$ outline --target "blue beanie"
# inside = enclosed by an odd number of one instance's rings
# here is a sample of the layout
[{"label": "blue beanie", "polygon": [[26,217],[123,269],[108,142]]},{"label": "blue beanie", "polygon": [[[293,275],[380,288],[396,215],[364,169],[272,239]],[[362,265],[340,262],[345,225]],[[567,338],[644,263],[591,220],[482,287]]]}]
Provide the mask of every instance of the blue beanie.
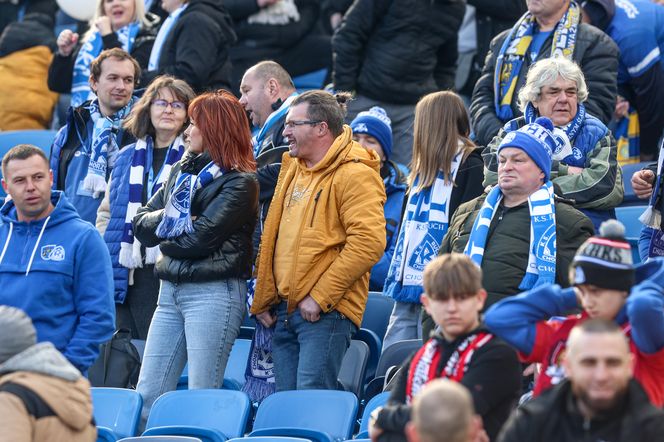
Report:
[{"label": "blue beanie", "polygon": [[369,110],[364,112],[360,112],[354,120],[350,123],[351,128],[355,134],[366,134],[375,138],[380,144],[387,160],[391,156],[393,140],[392,138],[391,121],[382,107],[374,106]]},{"label": "blue beanie", "polygon": [[504,148],[509,147],[521,149],[530,157],[545,175],[545,182],[549,181],[552,162],[552,153],[556,148],[556,142],[552,134],[553,128],[553,124],[549,118],[543,117],[539,117],[532,123],[524,126],[518,130],[508,133],[503,139],[498,147],[497,154]]}]

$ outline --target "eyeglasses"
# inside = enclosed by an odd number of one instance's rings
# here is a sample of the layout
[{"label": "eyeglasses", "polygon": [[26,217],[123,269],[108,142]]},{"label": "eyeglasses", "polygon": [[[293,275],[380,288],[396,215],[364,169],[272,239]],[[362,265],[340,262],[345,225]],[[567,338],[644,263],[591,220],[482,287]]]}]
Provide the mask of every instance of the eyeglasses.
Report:
[{"label": "eyeglasses", "polygon": [[308,125],[312,125],[313,126],[322,122],[323,121],[307,120],[303,120],[297,121],[299,120],[294,120],[292,121],[286,121],[284,125],[285,128],[292,128],[296,126]]},{"label": "eyeglasses", "polygon": [[152,100],[151,104],[157,108],[160,109],[164,110],[165,109],[170,105],[173,110],[186,110],[186,104],[180,101],[175,101],[171,102],[162,99]]}]

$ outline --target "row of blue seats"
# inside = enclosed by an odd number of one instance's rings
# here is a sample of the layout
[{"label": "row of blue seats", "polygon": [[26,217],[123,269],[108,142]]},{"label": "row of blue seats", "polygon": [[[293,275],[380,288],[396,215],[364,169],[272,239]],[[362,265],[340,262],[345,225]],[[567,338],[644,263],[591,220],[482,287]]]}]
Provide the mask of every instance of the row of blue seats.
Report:
[{"label": "row of blue seats", "polygon": [[[156,400],[148,418],[143,436],[186,436],[195,437],[205,442],[224,442],[233,438],[242,438],[251,426],[250,437],[267,436],[296,437],[315,442],[330,442],[351,440],[356,422],[359,404],[358,398],[352,393],[332,390],[306,390],[279,392],[268,397],[258,407],[254,421],[250,423],[252,403],[244,392],[228,390],[181,390],[165,393]],[[142,400],[140,394],[133,390],[110,388],[92,388],[94,415],[98,428],[98,442],[113,442],[136,435],[138,429]],[[374,397],[364,408],[357,437],[366,439],[370,412],[386,403],[389,393],[385,392]]]}]

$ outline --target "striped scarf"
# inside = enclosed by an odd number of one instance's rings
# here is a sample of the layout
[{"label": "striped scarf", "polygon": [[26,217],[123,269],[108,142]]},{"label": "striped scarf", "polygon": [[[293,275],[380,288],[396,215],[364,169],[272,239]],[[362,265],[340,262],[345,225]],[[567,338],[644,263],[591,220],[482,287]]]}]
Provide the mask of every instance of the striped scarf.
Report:
[{"label": "striped scarf", "polygon": [[265,137],[270,131],[274,125],[276,123],[287,113],[293,100],[298,96],[298,92],[294,92],[281,104],[279,108],[270,114],[263,125],[258,132],[252,139],[252,143],[254,151],[254,157],[257,158],[262,153],[261,148]]},{"label": "striped scarf", "polygon": [[[145,172],[145,167],[150,167],[147,162],[153,151],[153,140],[149,135],[145,139],[139,139],[135,146],[129,176],[129,202],[126,209],[125,222],[122,235],[119,258],[119,263],[123,266],[130,269],[142,267],[141,244],[133,235],[132,221],[142,204]],[[147,183],[152,186],[150,194],[154,195],[168,178],[172,167],[182,156],[185,150],[182,136],[178,136],[174,141],[167,152],[165,162],[152,182]],[[159,254],[159,247],[146,248],[145,264],[154,264]]]},{"label": "striped scarf", "polygon": [[[516,23],[503,43],[497,58],[494,76],[494,105],[497,116],[503,121],[511,120],[514,116],[511,106],[519,76],[525,57],[532,41],[536,22],[535,18],[530,12],[526,12]],[[550,57],[562,56],[571,60],[575,46],[577,29],[580,22],[580,8],[575,2],[571,2],[569,8],[556,26],[554,33]]]},{"label": "striped scarf", "polygon": [[121,125],[124,119],[128,116],[135,99],[132,97],[127,105],[111,116],[105,117],[101,114],[98,99],[93,100],[89,107],[90,117],[94,124],[90,147],[90,157],[87,174],[83,182],[83,189],[92,193],[94,198],[98,198],[106,189],[107,170],[111,167],[115,156],[120,148],[117,143],[117,132]]},{"label": "striped scarf", "polygon": [[[94,32],[82,45],[76,57],[74,65],[72,77],[71,102],[71,107],[76,107],[95,97],[89,85],[90,69],[91,62],[102,52],[103,47],[102,38],[99,32]],[[140,27],[138,21],[127,25],[115,32],[124,50],[130,53],[137,34]]]},{"label": "striped scarf", "polygon": [[[409,194],[406,209],[393,256],[385,283],[384,294],[402,302],[419,303],[420,296],[423,291],[423,282],[422,277],[424,269],[427,263],[437,256],[444,236],[448,229],[450,214],[448,209],[455,179],[464,153],[460,152],[453,158],[450,180],[446,182],[443,172],[439,171],[433,185]],[[417,188],[419,180],[419,175],[415,178],[413,187]]]},{"label": "striped scarf", "polygon": [[640,127],[638,114],[634,108],[630,106],[627,116],[620,119],[613,133],[617,143],[617,158],[619,165],[623,166],[627,164],[632,164],[640,162]]},{"label": "striped scarf", "polygon": [[[556,233],[555,208],[552,183],[548,181],[528,198],[528,202],[531,221],[528,265],[524,278],[520,284],[518,289],[525,290],[547,283],[554,283],[556,274]],[[503,195],[499,186],[495,186],[489,193],[473,225],[468,242],[464,251],[477,265],[481,267],[487,239],[491,222]]]},{"label": "striped scarf", "polygon": [[161,238],[175,238],[184,233],[193,233],[194,229],[191,217],[191,203],[196,191],[204,187],[225,172],[217,165],[211,161],[196,175],[191,174],[180,171],[177,177],[165,207],[163,218],[156,230],[156,235]]},{"label": "striped scarf", "polygon": [[[556,149],[552,153],[552,160],[561,161],[573,153],[573,144],[586,118],[586,110],[584,104],[578,104],[577,112],[574,118],[568,124],[563,127],[555,127],[552,133],[554,139],[556,143]],[[526,124],[534,123],[539,116],[532,103],[528,103],[524,112],[524,116]],[[511,123],[507,122],[506,127]],[[519,128],[517,126],[515,130]]]}]

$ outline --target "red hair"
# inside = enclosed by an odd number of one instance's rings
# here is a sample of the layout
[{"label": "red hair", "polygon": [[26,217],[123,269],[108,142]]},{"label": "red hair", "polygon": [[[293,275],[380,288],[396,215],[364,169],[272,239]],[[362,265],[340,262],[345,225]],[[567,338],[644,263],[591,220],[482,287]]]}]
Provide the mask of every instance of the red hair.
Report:
[{"label": "red hair", "polygon": [[226,170],[234,169],[243,172],[256,172],[256,165],[253,155],[253,149],[248,119],[243,107],[235,96],[226,90],[219,90],[215,92],[205,93],[195,98],[189,105],[189,116],[195,123],[202,135],[204,149],[208,152],[215,164]]}]

